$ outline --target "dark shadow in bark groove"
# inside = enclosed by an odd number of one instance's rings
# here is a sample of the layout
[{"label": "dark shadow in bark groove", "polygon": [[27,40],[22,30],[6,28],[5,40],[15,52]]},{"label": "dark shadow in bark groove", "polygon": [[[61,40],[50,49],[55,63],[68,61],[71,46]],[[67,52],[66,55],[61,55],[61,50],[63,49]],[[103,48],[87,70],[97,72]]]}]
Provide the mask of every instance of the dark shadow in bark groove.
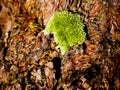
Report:
[{"label": "dark shadow in bark groove", "polygon": [[[52,61],[54,65],[54,69],[56,70],[55,77],[57,80],[58,81],[61,76],[61,59],[59,57],[55,57],[55,59],[54,57]],[[53,90],[56,90],[56,88],[58,84],[58,82],[57,82]]]}]

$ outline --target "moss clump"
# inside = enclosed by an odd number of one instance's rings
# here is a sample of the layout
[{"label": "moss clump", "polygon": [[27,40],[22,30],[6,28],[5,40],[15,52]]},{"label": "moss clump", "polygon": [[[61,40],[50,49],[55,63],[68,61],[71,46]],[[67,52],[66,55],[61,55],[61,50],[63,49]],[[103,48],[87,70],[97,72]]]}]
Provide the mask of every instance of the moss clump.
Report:
[{"label": "moss clump", "polygon": [[74,14],[70,12],[66,11],[61,11],[63,12],[55,12],[51,18],[50,19],[44,31],[45,35],[46,34],[52,33],[54,35],[54,39],[55,41],[58,45],[58,46],[61,50],[62,54],[63,54],[74,44],[79,43],[77,44],[82,44],[85,40],[86,34],[83,29],[84,29],[84,25],[82,21],[81,16],[78,14]]}]

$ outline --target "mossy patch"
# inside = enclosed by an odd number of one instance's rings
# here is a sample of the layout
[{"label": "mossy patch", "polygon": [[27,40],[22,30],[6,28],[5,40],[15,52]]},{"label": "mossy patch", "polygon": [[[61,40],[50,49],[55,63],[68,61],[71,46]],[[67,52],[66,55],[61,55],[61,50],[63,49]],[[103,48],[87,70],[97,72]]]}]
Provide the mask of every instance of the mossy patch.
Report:
[{"label": "mossy patch", "polygon": [[74,14],[70,12],[66,11],[61,11],[63,12],[55,12],[51,18],[50,19],[44,31],[45,34],[50,34],[51,32],[54,36],[54,38],[55,42],[59,45],[58,46],[61,50],[62,54],[64,54],[72,45],[77,44],[75,43],[81,44],[85,41],[86,35],[86,34],[83,29],[84,29],[84,25],[80,15],[78,14]]}]

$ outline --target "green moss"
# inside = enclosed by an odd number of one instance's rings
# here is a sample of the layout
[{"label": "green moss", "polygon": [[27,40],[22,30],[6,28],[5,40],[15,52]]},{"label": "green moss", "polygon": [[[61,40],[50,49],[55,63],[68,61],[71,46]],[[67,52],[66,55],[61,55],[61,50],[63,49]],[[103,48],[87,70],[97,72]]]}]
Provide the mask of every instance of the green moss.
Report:
[{"label": "green moss", "polygon": [[63,12],[58,12],[54,13],[52,17],[50,19],[44,31],[45,35],[46,34],[52,33],[54,35],[54,39],[55,41],[58,45],[58,46],[61,50],[62,54],[64,54],[72,45],[77,44],[75,43],[82,44],[85,40],[86,34],[83,29],[84,29],[84,25],[82,21],[81,16],[78,14],[74,14],[70,12],[66,11],[61,11]]},{"label": "green moss", "polygon": [[33,22],[30,22],[29,25],[30,28],[32,29],[38,26]]}]

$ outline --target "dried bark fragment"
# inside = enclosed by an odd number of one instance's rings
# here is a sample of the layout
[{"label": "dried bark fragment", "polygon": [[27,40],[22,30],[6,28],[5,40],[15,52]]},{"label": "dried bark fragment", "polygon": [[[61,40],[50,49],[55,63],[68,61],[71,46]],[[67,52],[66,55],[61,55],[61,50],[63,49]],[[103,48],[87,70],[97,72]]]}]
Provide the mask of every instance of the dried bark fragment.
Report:
[{"label": "dried bark fragment", "polygon": [[52,62],[48,62],[46,65],[45,70],[44,68],[46,80],[47,85],[46,89],[49,88],[49,89],[53,89],[55,82],[55,76],[53,68],[53,63]]},{"label": "dried bark fragment", "polygon": [[1,64],[0,71],[0,84],[4,83],[8,83],[9,81],[9,73],[6,71],[4,66],[2,65]]},{"label": "dried bark fragment", "polygon": [[[120,40],[120,32],[119,23],[120,25],[119,21],[120,15],[120,10],[119,12],[120,6],[119,8],[120,4],[120,1],[118,0],[111,0],[108,2],[108,6],[106,7],[110,7],[107,14],[110,16],[106,19],[109,21],[110,28],[109,26],[109,34],[111,35],[107,35],[109,39],[111,39],[113,41]],[[111,7],[112,5],[112,9]]]},{"label": "dried bark fragment", "polygon": [[101,9],[102,5],[99,0],[95,0],[95,3],[91,10],[89,12],[89,16],[91,16],[92,17],[96,15],[100,9]]},{"label": "dried bark fragment", "polygon": [[[1,37],[0,37],[2,40],[3,38],[6,46],[7,44],[7,40],[9,36],[9,32],[12,30],[13,24],[13,16],[12,16],[10,11],[9,8],[7,8],[4,4],[4,2],[0,2],[1,9],[0,12],[0,27]],[[3,16],[3,14],[4,14],[4,15]]]}]

